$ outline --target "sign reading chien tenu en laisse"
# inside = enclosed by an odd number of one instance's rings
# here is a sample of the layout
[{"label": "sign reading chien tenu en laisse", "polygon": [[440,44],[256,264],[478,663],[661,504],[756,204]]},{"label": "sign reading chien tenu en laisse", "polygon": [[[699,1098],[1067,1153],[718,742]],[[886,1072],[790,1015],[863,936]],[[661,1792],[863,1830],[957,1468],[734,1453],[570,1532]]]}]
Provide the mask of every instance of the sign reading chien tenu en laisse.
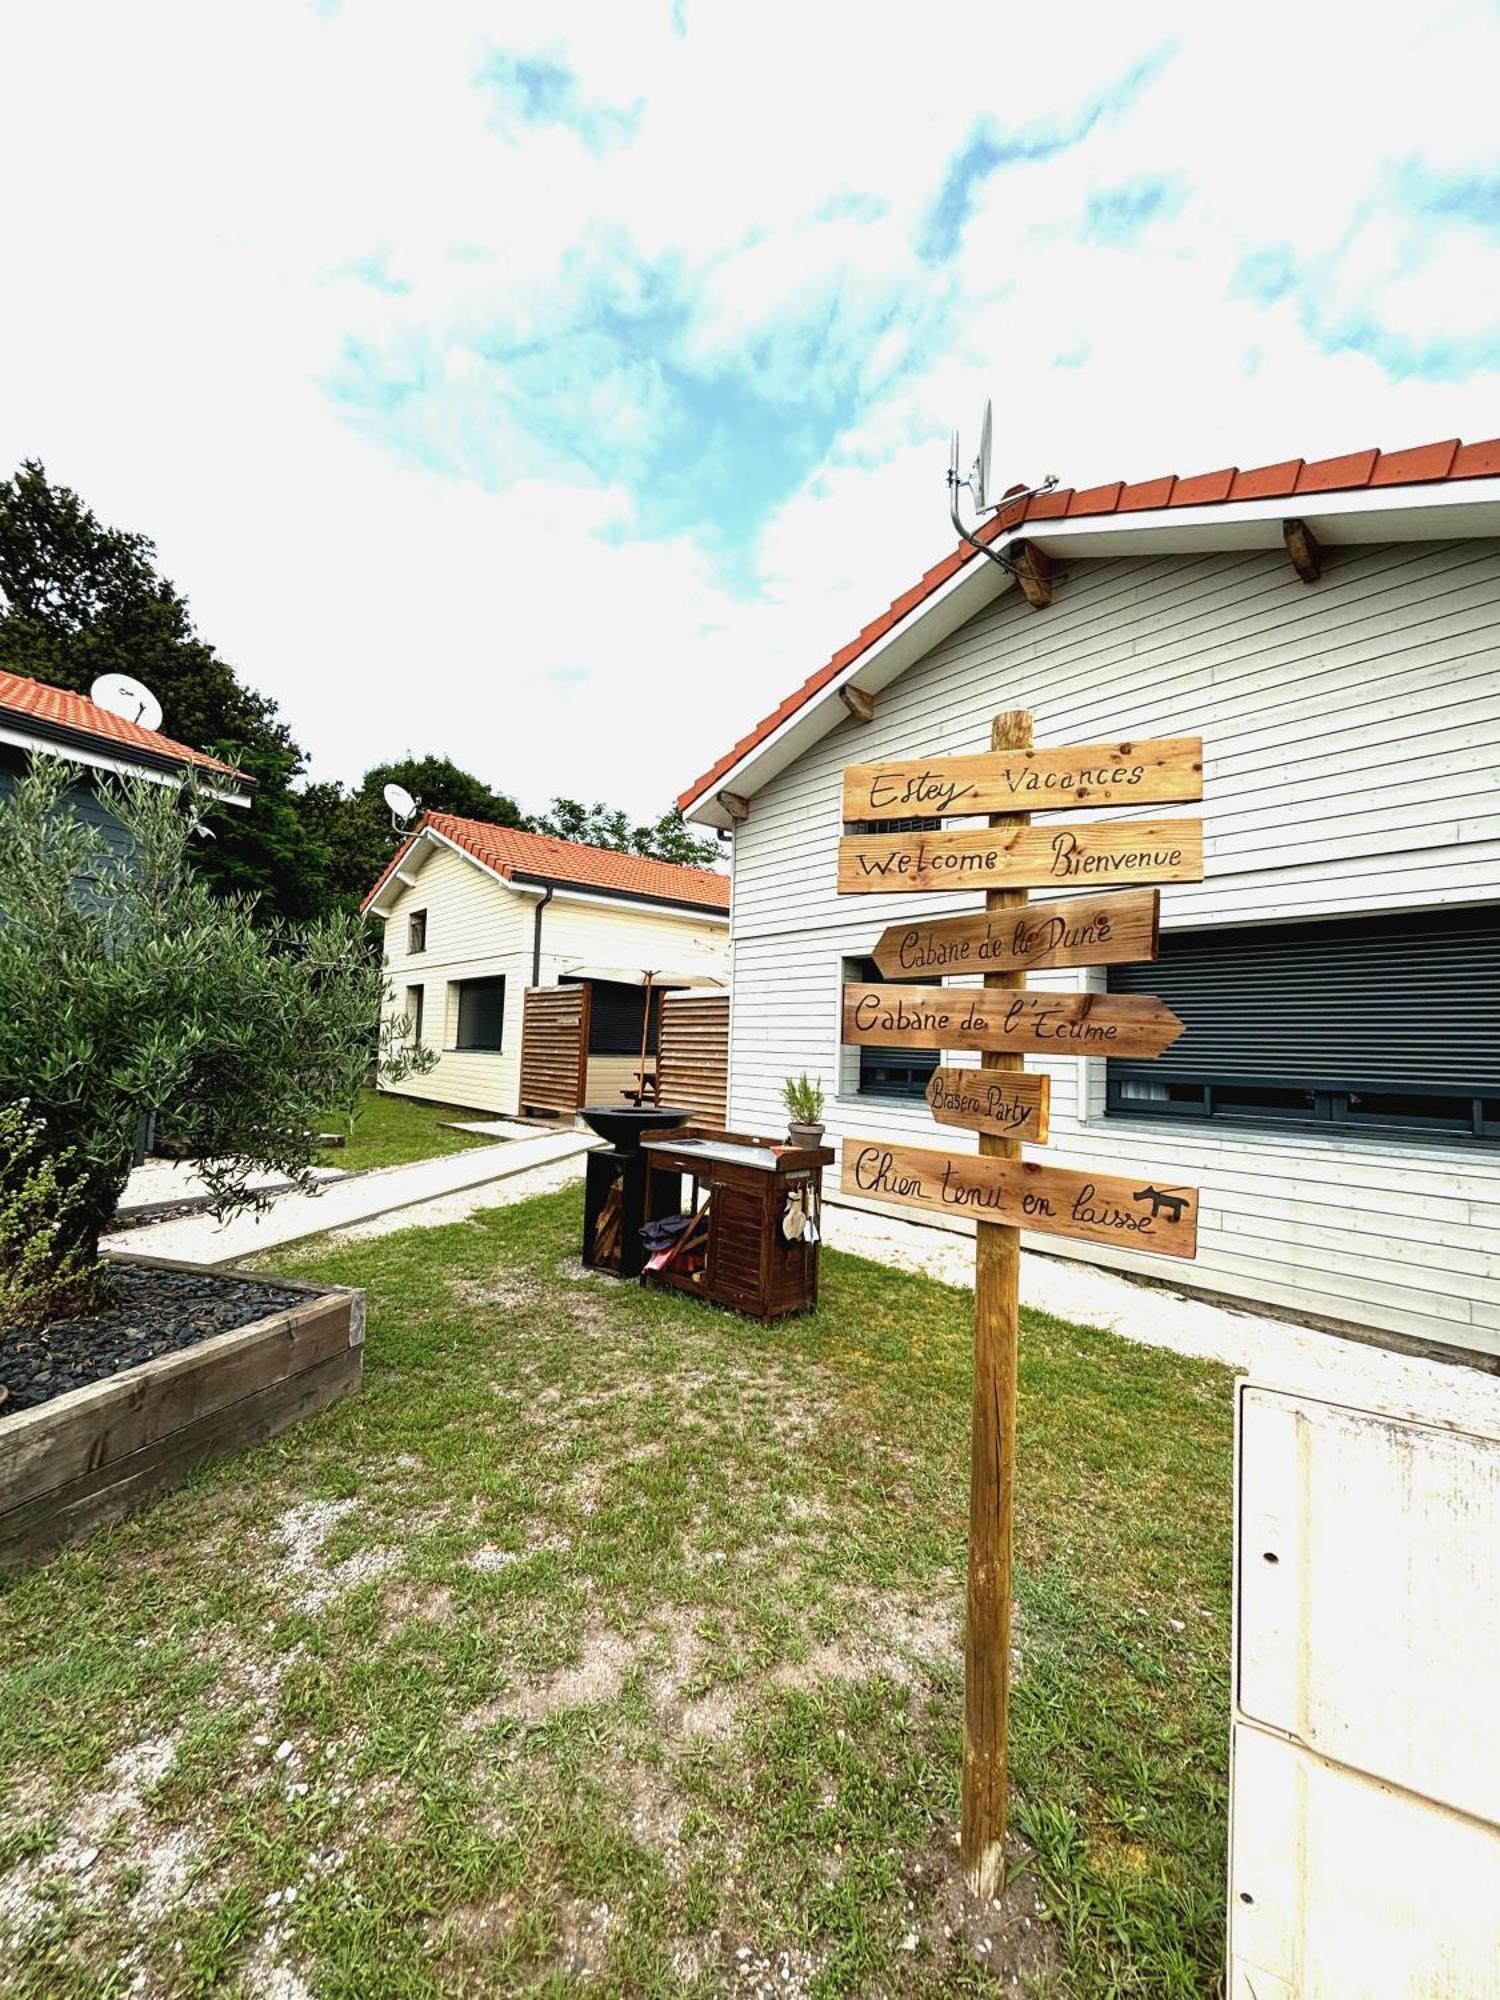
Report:
[{"label": "sign reading chien tenu en laisse", "polygon": [[[1031,812],[1168,805],[1202,798],[1203,746],[1197,737],[1034,749],[1029,714],[1016,711],[995,718],[990,754],[955,758],[906,757],[844,770],[843,819],[859,827],[838,842],[839,893],[985,892],[985,910],[939,919],[912,918],[885,928],[872,953],[883,982],[844,986],[842,1038],[846,1045],[979,1052],[980,1067],[937,1067],[925,1093],[936,1124],[978,1134],[978,1152],[956,1142],[937,1149],[854,1135],[842,1139],[842,1190],[852,1197],[972,1220],[978,1225],[961,1861],[974,1893],[992,1895],[1004,1872],[1006,1763],[1020,1231],[1029,1230],[1178,1259],[1196,1255],[1199,1195],[1153,1169],[1123,1173],[1081,1171],[1022,1158],[1021,1147],[1048,1139],[1049,1079],[1024,1073],[1023,1058],[1157,1057],[1185,1030],[1173,1011],[1153,996],[1025,990],[1028,971],[1148,962],[1158,957],[1159,891],[1153,884],[1201,882],[1204,870],[1201,820],[1151,817],[1031,825]],[[1031,887],[1052,888],[1060,900],[1028,904]],[[989,822],[962,828],[934,823],[967,816]],[[906,823],[882,833],[881,820]]]}]

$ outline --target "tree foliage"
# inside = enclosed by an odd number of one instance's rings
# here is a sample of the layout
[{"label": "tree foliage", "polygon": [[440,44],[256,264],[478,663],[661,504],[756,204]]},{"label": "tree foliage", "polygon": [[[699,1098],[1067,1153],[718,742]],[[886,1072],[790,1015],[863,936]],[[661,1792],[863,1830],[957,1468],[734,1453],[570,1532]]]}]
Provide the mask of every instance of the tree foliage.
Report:
[{"label": "tree foliage", "polygon": [[331,906],[357,909],[389,860],[397,840],[382,793],[389,782],[402,785],[427,808],[514,827],[528,824],[515,801],[442,756],[406,757],[370,769],[357,786],[347,790],[334,780],[310,785],[300,794],[299,805],[308,834],[327,854],[327,882]]},{"label": "tree foliage", "polygon": [[568,840],[686,865],[714,868],[720,857],[717,842],[692,835],[679,810],[674,807],[649,824],[633,823],[627,814],[597,801],[587,806],[568,798],[553,798],[549,812],[530,822],[534,830]]},{"label": "tree foliage", "polygon": [[435,1057],[408,1044],[409,1022],[390,1020],[376,1043],[385,977],[363,949],[358,921],[341,915],[303,930],[253,923],[248,899],[216,892],[189,858],[202,801],[142,779],[107,785],[107,803],[130,837],[129,850],[119,854],[65,802],[65,787],[78,773],[44,757],[0,805],[0,1103],[24,1099],[43,1127],[52,1159],[67,1158],[83,1192],[51,1247],[53,1257],[91,1260],[125,1183],[141,1114],[163,1113],[175,1139],[193,1154],[221,1213],[255,1203],[249,1176],[267,1172],[306,1185],[321,1121],[329,1111],[351,1109],[374,1060],[393,1078],[432,1068]]},{"label": "tree foliage", "polygon": [[245,686],[193,626],[186,598],[156,569],[156,550],[147,536],[105,526],[74,491],[50,481],[42,464],[28,459],[12,479],[0,481],[0,666],[83,695],[104,672],[125,672],[148,684],[163,705],[165,734],[233,764],[259,784],[251,810],[225,808],[213,814],[214,841],[203,843],[195,859],[217,888],[259,896],[267,913],[300,919],[326,910],[327,856],[302,820],[291,782],[303,771],[304,757],[273,702]]}]

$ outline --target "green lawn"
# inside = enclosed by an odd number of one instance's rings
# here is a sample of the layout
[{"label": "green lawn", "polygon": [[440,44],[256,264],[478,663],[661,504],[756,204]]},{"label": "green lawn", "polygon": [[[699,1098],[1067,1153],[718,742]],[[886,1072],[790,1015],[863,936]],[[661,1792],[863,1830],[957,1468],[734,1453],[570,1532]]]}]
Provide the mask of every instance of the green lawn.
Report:
[{"label": "green lawn", "polygon": [[[366,1391],[0,1591],[0,1988],[19,1997],[275,1993],[328,2000],[441,1995],[1000,1994],[955,1889],[970,1295],[830,1253],[820,1314],[767,1329],[681,1299],[585,1276],[576,1262],[579,1194],[574,1190],[446,1227],[284,1257],[284,1270],[370,1288]],[[1031,1992],[1169,1999],[1220,1991],[1227,1706],[1230,1406],[1226,1372],[1032,1315],[1024,1339],[1013,1755],[1016,1830],[1030,1846]]]},{"label": "green lawn", "polygon": [[[446,1121],[458,1119],[474,1120],[494,1115],[457,1106],[428,1103],[366,1089],[361,1092],[358,1114],[346,1146],[320,1154],[320,1161],[348,1170],[391,1166],[442,1155],[492,1142],[479,1135],[446,1130]],[[341,1114],[330,1114],[325,1129],[332,1132],[345,1130]]]}]

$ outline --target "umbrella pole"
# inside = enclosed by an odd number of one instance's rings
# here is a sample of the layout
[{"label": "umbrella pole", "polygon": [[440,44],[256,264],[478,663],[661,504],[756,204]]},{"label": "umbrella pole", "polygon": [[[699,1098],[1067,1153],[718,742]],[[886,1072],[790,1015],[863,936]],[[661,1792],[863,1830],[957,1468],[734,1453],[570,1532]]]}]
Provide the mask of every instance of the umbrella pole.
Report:
[{"label": "umbrella pole", "polygon": [[649,1043],[650,1017],[654,972],[646,971],[644,981],[643,1027],[638,1072],[638,1103],[643,1105],[645,1100],[645,1083],[646,1065]]}]

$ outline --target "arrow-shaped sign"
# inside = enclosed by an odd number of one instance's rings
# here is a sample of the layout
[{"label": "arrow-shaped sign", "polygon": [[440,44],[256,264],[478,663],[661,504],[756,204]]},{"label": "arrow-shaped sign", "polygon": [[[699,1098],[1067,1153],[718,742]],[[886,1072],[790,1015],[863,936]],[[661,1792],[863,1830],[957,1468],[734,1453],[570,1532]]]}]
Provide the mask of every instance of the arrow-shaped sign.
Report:
[{"label": "arrow-shaped sign", "polygon": [[882,1140],[848,1137],[842,1143],[842,1189],[848,1195],[1037,1230],[1187,1259],[1196,1255],[1198,1190],[1174,1184],[1162,1187],[1148,1174],[1126,1177],[1089,1174],[1032,1162],[889,1144]]},{"label": "arrow-shaped sign", "polygon": [[944,973],[987,972],[1147,962],[1158,957],[1159,890],[1145,889],[1086,895],[999,912],[981,913],[893,926],[884,931],[872,954],[881,973],[888,979],[916,978]]},{"label": "arrow-shaped sign", "polygon": [[1086,1056],[1155,1057],[1184,1033],[1184,1023],[1161,1000],[1143,995],[1039,993],[954,987],[847,984],[843,989],[843,1041],[851,1045],[956,1050],[1000,1050],[1051,1057]]}]

